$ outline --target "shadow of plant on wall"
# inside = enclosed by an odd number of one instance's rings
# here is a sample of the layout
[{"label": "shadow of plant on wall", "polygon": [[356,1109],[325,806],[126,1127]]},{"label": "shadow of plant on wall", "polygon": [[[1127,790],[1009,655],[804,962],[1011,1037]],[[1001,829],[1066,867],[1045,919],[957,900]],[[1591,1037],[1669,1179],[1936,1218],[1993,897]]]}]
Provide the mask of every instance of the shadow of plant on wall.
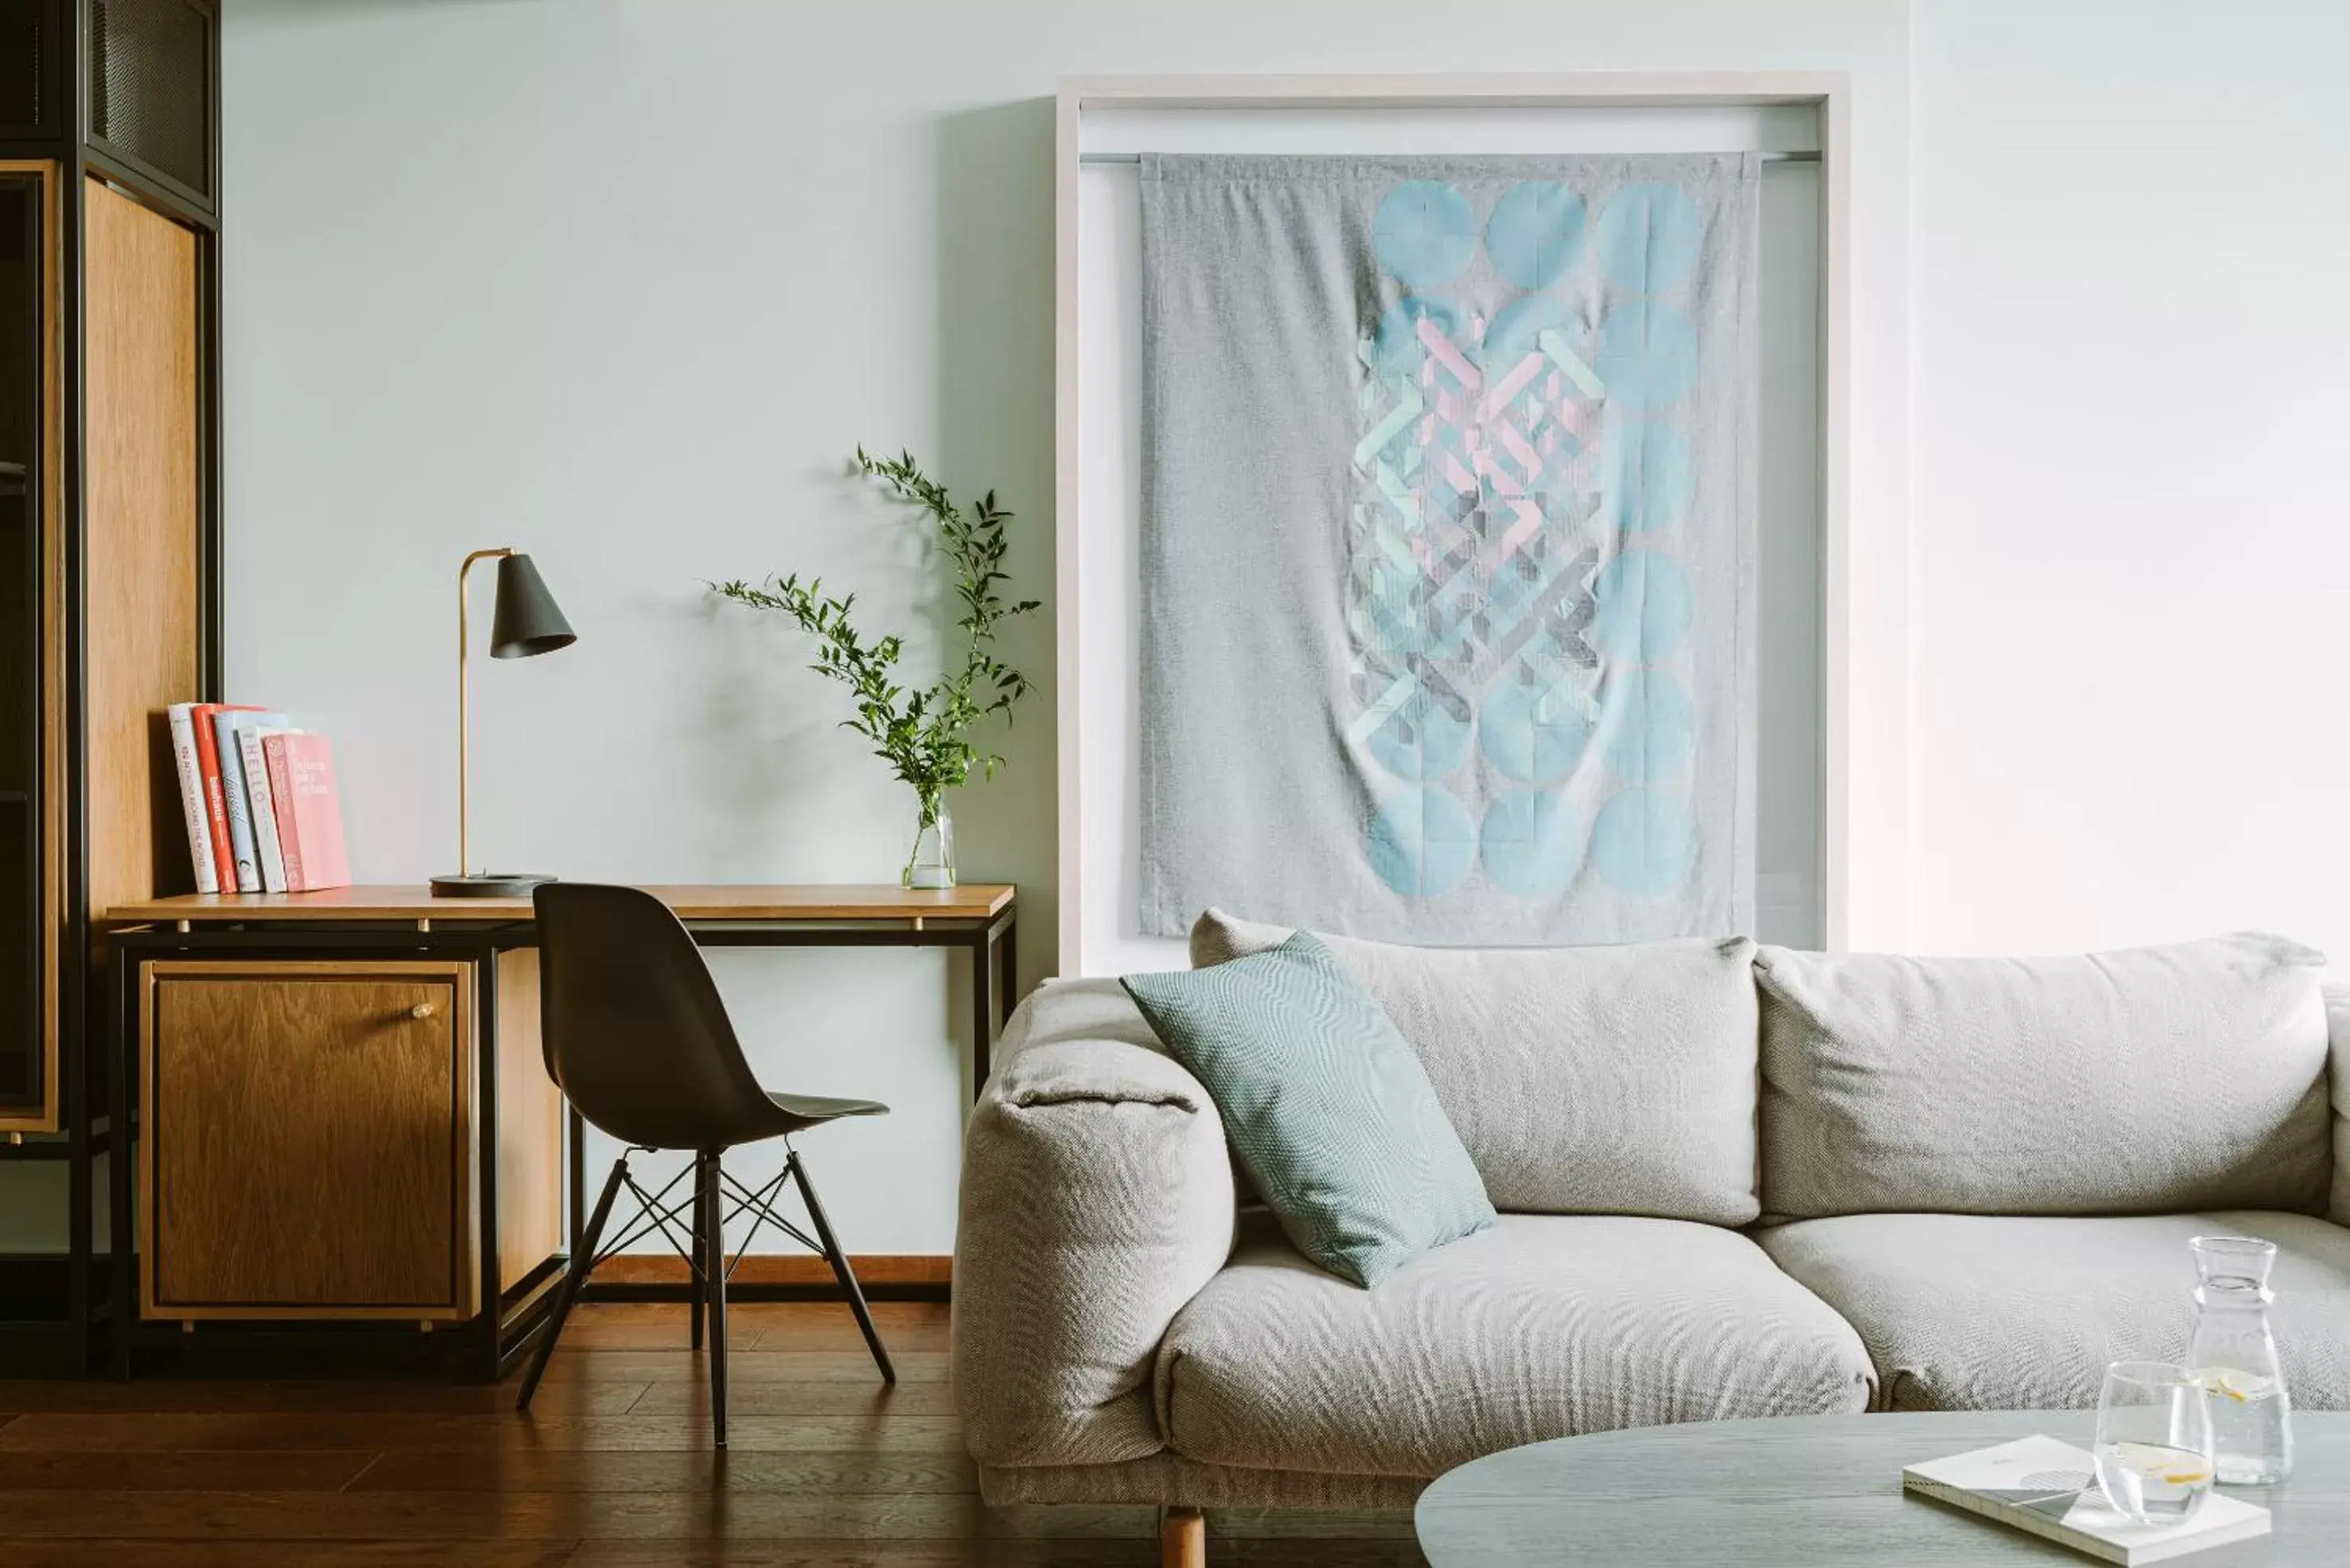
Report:
[{"label": "shadow of plant on wall", "polygon": [[740,578],[711,586],[715,594],[753,608],[783,613],[819,641],[811,669],[850,688],[856,714],[840,723],[872,742],[873,751],[916,795],[918,819],[914,847],[900,879],[910,888],[954,886],[952,829],[942,794],[965,784],[974,768],[990,779],[1004,759],[972,743],[971,731],[999,712],[1009,722],[1014,705],[1030,690],[1027,677],[995,655],[994,643],[1001,623],[1035,611],[1039,600],[1004,601],[998,586],[1007,582],[1005,526],[1014,514],[999,506],[991,489],[967,514],[907,452],[893,459],[875,458],[859,446],[855,461],[862,473],[880,481],[892,496],[926,513],[954,575],[953,589],[965,653],[960,668],[943,670],[927,687],[909,688],[895,679],[906,640],[893,632],[868,641],[851,620],[857,595],[826,596],[820,580],[774,575],[756,586]]}]

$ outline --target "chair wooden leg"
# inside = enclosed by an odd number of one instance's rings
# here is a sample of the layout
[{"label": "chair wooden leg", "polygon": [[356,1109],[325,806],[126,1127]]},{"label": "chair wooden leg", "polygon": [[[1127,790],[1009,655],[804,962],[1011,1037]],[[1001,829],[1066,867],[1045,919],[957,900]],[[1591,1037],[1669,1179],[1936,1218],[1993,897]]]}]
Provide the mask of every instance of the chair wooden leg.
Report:
[{"label": "chair wooden leg", "polygon": [[701,1169],[702,1157],[697,1153],[691,1211],[691,1266],[690,1270],[690,1348],[696,1350],[703,1348],[707,1293],[702,1271],[707,1249],[708,1204]]},{"label": "chair wooden leg", "polygon": [[1170,1506],[1161,1511],[1161,1568],[1206,1568],[1206,1535],[1204,1516],[1199,1509]]},{"label": "chair wooden leg", "polygon": [[856,1276],[829,1224],[798,1153],[795,1149],[789,1157],[790,1166],[820,1241],[885,1383],[895,1383],[894,1366],[879,1334]]},{"label": "chair wooden leg", "polygon": [[727,1351],[725,1314],[726,1290],[723,1226],[717,1221],[721,1213],[721,1155],[714,1151],[702,1156],[699,1178],[711,1221],[708,1225],[704,1260],[709,1373],[714,1445],[719,1449],[726,1447]]},{"label": "chair wooden leg", "polygon": [[541,1338],[518,1396],[516,1409],[526,1410],[543,1376],[567,1317],[590,1271],[612,1208],[627,1171],[625,1154],[614,1166],[582,1236],[579,1251],[571,1260],[548,1319],[540,1331]]}]

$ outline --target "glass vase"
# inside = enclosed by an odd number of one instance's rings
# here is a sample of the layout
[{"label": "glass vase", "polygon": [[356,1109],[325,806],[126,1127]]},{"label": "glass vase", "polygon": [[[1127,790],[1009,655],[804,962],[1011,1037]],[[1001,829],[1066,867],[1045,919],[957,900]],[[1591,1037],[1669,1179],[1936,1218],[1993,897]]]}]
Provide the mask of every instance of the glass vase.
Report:
[{"label": "glass vase", "polygon": [[912,852],[902,874],[902,885],[909,889],[942,889],[956,887],[952,820],[940,791],[918,791],[916,834]]},{"label": "glass vase", "polygon": [[2288,1396],[2267,1309],[2275,1298],[2266,1284],[2277,1251],[2273,1243],[2251,1237],[2200,1236],[2189,1242],[2201,1282],[2194,1293],[2199,1313],[2187,1362],[2199,1376],[2210,1406],[2215,1438],[2218,1480],[2226,1485],[2269,1485],[2283,1480],[2292,1469],[2293,1449]]}]

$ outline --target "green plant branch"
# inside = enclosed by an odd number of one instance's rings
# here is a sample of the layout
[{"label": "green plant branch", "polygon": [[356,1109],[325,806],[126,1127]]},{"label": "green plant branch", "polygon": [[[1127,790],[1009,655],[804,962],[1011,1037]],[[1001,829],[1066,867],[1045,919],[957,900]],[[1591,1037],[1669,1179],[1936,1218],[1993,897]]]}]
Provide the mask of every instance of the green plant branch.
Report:
[{"label": "green plant branch", "polygon": [[904,641],[894,634],[866,643],[851,620],[856,596],[827,597],[819,579],[802,580],[797,574],[771,577],[755,586],[740,579],[714,585],[715,591],[740,605],[785,614],[818,641],[812,670],[849,687],[857,716],[841,722],[870,742],[877,754],[931,806],[941,791],[963,784],[975,768],[991,779],[1003,759],[970,742],[969,732],[984,719],[1001,712],[1009,721],[1014,705],[1030,689],[1025,676],[996,656],[993,644],[1002,623],[1039,608],[1036,599],[1006,604],[997,586],[1007,583],[1005,525],[1014,514],[999,507],[992,490],[966,514],[906,452],[895,459],[875,458],[859,446],[856,460],[862,473],[880,481],[893,496],[928,514],[952,569],[965,656],[960,668],[942,673],[926,688],[909,690],[894,679]]}]

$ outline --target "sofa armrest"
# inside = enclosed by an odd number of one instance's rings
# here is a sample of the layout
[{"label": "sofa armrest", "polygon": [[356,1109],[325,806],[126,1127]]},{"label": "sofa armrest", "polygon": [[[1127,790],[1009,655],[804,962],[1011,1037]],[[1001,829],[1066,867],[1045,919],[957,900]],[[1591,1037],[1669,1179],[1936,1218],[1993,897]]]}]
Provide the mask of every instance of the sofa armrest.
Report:
[{"label": "sofa armrest", "polygon": [[2334,1167],[2329,1217],[2336,1223],[2350,1227],[2350,984],[2327,984],[2323,987],[2330,1041],[2330,1072]]},{"label": "sofa armrest", "polygon": [[1156,1351],[1176,1313],[1225,1264],[1234,1241],[1235,1191],[1220,1116],[1203,1086],[1159,1049],[1148,1025],[1114,980],[1052,983],[1028,998],[1007,1028],[1002,1060],[966,1127],[952,1294],[952,1359],[957,1405],[972,1454],[994,1467],[1102,1464],[1144,1458],[1163,1449],[1151,1394]]}]

